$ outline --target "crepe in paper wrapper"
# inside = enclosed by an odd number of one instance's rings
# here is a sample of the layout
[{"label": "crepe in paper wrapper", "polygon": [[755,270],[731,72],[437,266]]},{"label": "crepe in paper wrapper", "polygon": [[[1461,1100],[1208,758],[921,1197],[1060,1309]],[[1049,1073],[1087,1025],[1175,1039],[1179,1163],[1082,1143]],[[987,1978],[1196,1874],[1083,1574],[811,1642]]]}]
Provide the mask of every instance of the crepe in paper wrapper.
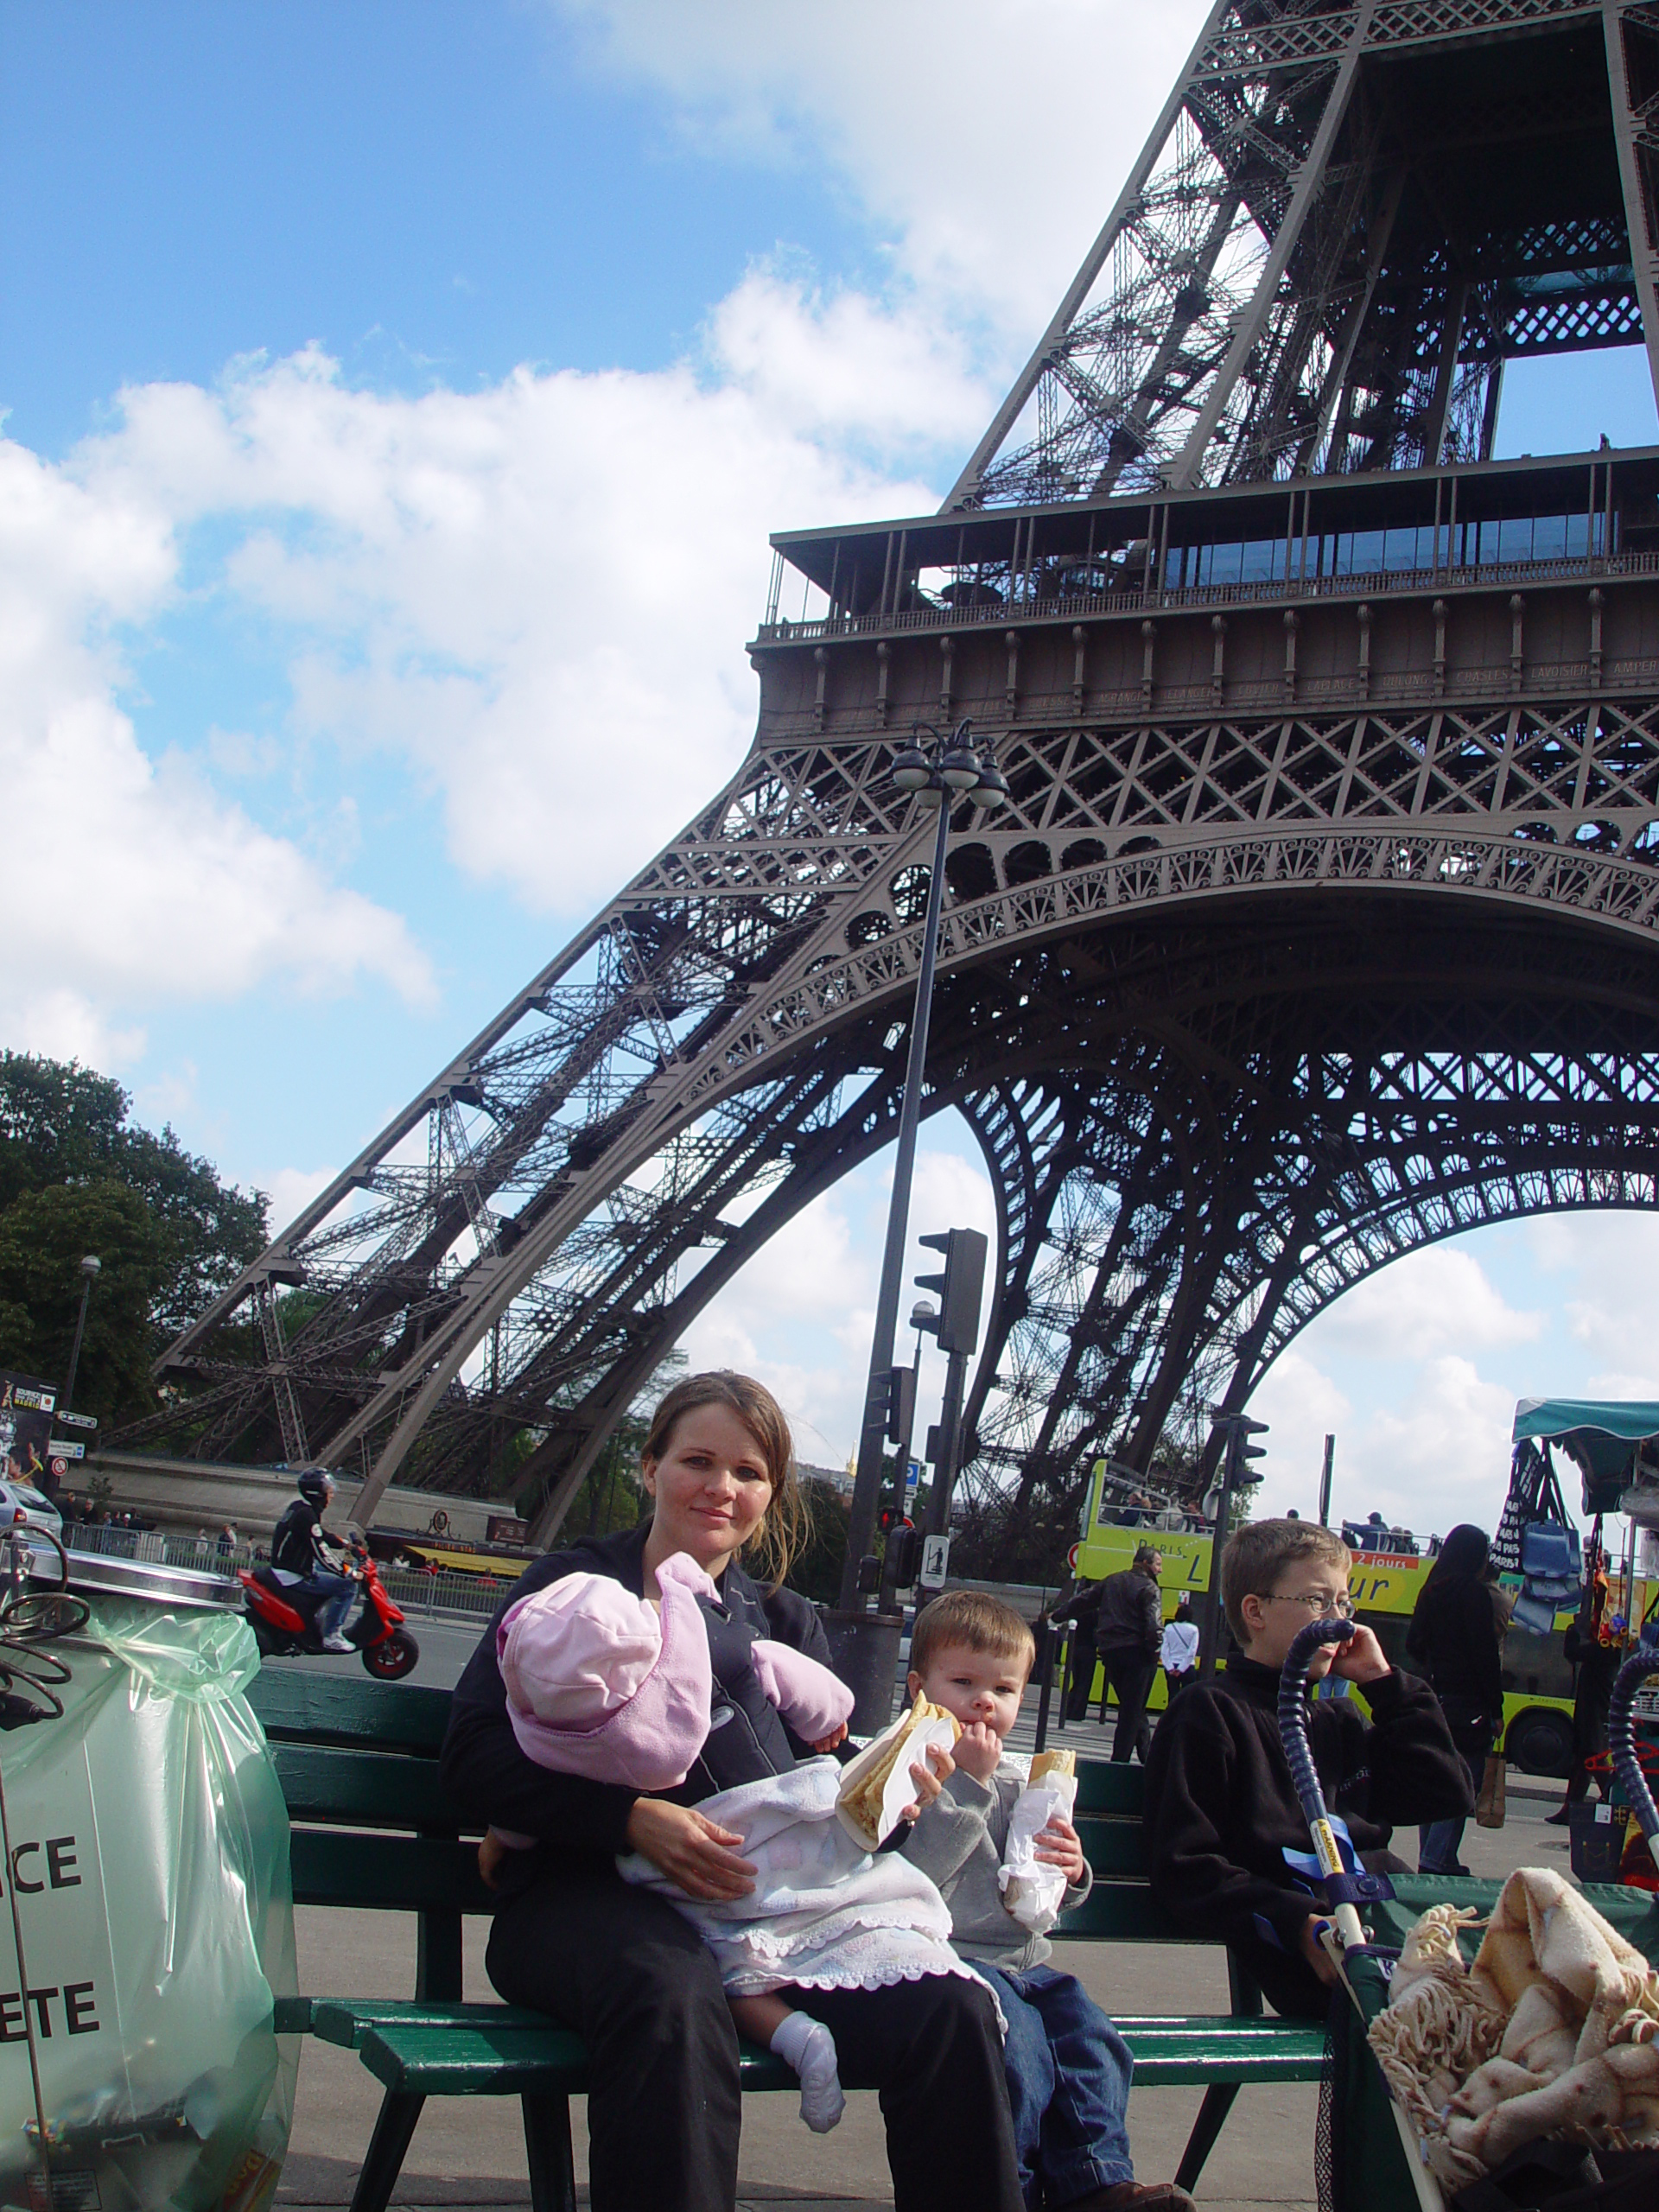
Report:
[{"label": "crepe in paper wrapper", "polygon": [[1005,1906],[1013,1916],[1034,1934],[1044,1934],[1059,1916],[1067,1885],[1064,1870],[1039,1860],[1035,1854],[1036,1838],[1056,1815],[1071,1819],[1077,1795],[1076,1752],[1065,1749],[1038,1753],[1033,1758],[1027,1783],[1014,1801],[1003,1861],[998,1874]]},{"label": "crepe in paper wrapper", "polygon": [[912,1707],[842,1770],[836,1810],[842,1825],[868,1851],[874,1851],[898,1826],[904,1808],[916,1800],[916,1787],[910,1770],[913,1764],[924,1764],[929,1746],[951,1749],[962,1730],[950,1713],[918,1694]]}]

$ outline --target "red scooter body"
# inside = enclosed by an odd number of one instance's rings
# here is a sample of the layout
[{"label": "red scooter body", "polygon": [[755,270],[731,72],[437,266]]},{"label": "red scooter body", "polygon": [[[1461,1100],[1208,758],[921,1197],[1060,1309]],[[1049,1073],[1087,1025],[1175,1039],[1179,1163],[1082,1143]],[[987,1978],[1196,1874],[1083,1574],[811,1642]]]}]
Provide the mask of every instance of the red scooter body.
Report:
[{"label": "red scooter body", "polygon": [[[350,1574],[361,1584],[361,1599],[340,1631],[359,1649],[366,1671],[380,1680],[397,1680],[411,1672],[418,1659],[418,1645],[404,1624],[404,1616],[385,1592],[376,1563],[359,1538],[349,1540]],[[238,1571],[245,1594],[245,1612],[264,1656],[322,1654],[322,1643],[318,1623],[322,1602],[319,1597],[279,1581],[273,1569],[264,1567]]]}]

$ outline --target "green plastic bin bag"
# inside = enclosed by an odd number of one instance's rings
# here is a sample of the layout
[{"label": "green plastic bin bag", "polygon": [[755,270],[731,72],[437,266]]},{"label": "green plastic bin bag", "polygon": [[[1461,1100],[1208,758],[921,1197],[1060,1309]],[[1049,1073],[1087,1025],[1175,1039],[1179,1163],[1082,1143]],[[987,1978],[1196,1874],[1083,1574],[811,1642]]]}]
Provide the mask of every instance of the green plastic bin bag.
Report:
[{"label": "green plastic bin bag", "polygon": [[45,2212],[265,2212],[286,2152],[298,2059],[297,2039],[274,2034],[274,1999],[296,1990],[287,1811],[261,1730],[244,1695],[260,1660],[246,1623],[232,1612],[175,1611],[120,1599],[99,1600],[83,1630],[44,1647],[72,1669],[62,1716],[0,1734],[11,1894],[0,1909],[0,2202]]}]

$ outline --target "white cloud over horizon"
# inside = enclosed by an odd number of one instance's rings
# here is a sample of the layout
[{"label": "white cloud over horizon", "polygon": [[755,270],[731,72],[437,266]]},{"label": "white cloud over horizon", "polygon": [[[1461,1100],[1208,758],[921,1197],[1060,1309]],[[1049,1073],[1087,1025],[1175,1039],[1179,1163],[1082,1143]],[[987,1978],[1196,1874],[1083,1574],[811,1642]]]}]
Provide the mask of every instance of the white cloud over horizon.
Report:
[{"label": "white cloud over horizon", "polygon": [[814,12],[780,10],[761,0],[547,0],[553,13],[586,29],[599,66],[669,99],[673,127],[691,149],[721,160],[828,168],[886,240],[889,275],[957,327],[957,345],[976,331],[1009,370],[1029,352],[1107,214],[1210,9],[1203,0],[842,0],[831,35]]}]

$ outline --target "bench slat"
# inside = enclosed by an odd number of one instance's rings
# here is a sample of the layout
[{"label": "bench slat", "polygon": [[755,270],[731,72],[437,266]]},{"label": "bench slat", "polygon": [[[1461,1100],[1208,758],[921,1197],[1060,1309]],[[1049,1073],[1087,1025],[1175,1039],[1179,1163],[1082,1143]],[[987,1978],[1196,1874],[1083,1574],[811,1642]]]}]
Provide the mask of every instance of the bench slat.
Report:
[{"label": "bench slat", "polygon": [[1084,1852],[1096,1878],[1145,1878],[1148,1869],[1144,1831],[1140,1822],[1079,1815],[1075,1821]]},{"label": "bench slat", "polygon": [[[357,2046],[365,2065],[385,2086],[399,2093],[430,2095],[505,2095],[537,2089],[579,2094],[588,2086],[588,2051],[579,2035],[548,2025],[528,2028],[472,2019],[463,2025],[454,2017],[416,2024],[406,2018],[363,2022]],[[1125,2035],[1135,2059],[1135,2079],[1145,2087],[1217,2082],[1288,2082],[1319,2079],[1324,2059],[1323,2029],[1294,2023],[1186,2020],[1142,2024]],[[799,2087],[791,2071],[774,2056],[744,2045],[740,2076],[746,2089],[785,2090]],[[864,2086],[849,2071],[842,2082],[849,2088]]]},{"label": "bench slat", "polygon": [[269,1745],[292,1821],[348,1821],[360,1826],[454,1833],[461,1826],[441,1784],[436,1761],[396,1753],[276,1739]]},{"label": "bench slat", "polygon": [[1097,1880],[1089,1897],[1074,1910],[1063,1915],[1050,1932],[1058,1941],[1191,1942],[1201,1940],[1171,1919],[1154,1900],[1145,1882]]},{"label": "bench slat", "polygon": [[435,1758],[448,1726],[451,1693],[436,1688],[404,1683],[383,1683],[343,1675],[307,1672],[303,1668],[265,1666],[251,1682],[246,1695],[269,1737],[296,1736],[315,1741],[402,1750]]},{"label": "bench slat", "polygon": [[[1144,1809],[1145,1794],[1144,1770],[1136,1764],[1079,1759],[1076,1813],[1140,1821]],[[1060,1744],[1065,1739],[1054,1738],[1051,1743]]]},{"label": "bench slat", "polygon": [[344,2048],[356,2049],[365,2032],[384,2025],[462,2028],[492,2026],[506,2031],[546,2031],[551,2024],[543,2015],[498,2002],[448,2004],[420,2000],[311,1999],[311,2026],[319,2039]]},{"label": "bench slat", "polygon": [[492,1911],[495,1902],[478,1875],[475,1845],[464,1841],[397,1835],[364,1834],[296,1828],[290,1837],[294,1898],[299,1904],[485,1914]]}]

